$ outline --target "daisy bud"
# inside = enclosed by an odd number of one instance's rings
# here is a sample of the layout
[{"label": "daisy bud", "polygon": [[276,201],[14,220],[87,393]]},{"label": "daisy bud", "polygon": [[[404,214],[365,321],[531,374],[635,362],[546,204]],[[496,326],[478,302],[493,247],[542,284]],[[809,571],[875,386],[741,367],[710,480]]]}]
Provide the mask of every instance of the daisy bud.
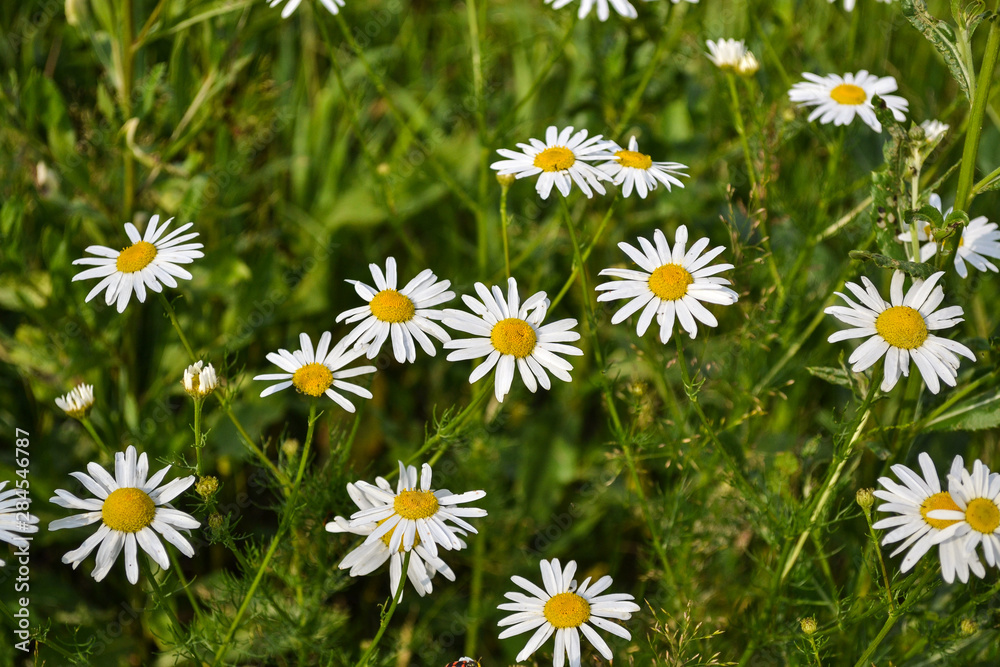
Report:
[{"label": "daisy bud", "polygon": [[389,164],[385,162],[381,162],[383,163],[378,164],[376,168],[378,175],[383,176],[387,176],[390,174],[391,168]]},{"label": "daisy bud", "polygon": [[870,516],[871,509],[875,501],[873,489],[869,488],[862,488],[857,491],[856,496],[856,501],[863,510],[867,516]]},{"label": "daisy bud", "polygon": [[218,379],[214,368],[211,363],[204,367],[204,361],[199,361],[187,368],[184,373],[182,383],[186,392],[194,398],[202,398],[212,393],[218,385]]},{"label": "daisy bud", "polygon": [[808,636],[813,635],[817,630],[817,625],[816,621],[814,617],[809,617],[800,619],[800,624],[802,632]]},{"label": "daisy bud", "polygon": [[195,489],[199,496],[206,500],[210,499],[217,491],[219,486],[217,478],[213,476],[206,476],[200,478],[196,484]]},{"label": "daisy bud", "polygon": [[738,74],[745,77],[752,77],[759,69],[759,63],[752,52],[747,51],[745,55],[738,62],[735,69]]},{"label": "daisy bud", "polygon": [[924,141],[929,144],[936,144],[950,129],[949,125],[936,120],[925,120],[920,125],[924,135]]},{"label": "daisy bud", "polygon": [[962,619],[960,626],[960,631],[963,636],[968,637],[977,633],[979,628],[977,623],[971,619]]},{"label": "daisy bud", "polygon": [[81,420],[87,417],[93,405],[94,401],[93,385],[80,384],[67,394],[54,400],[56,405],[63,410],[71,417]]},{"label": "daisy bud", "polygon": [[217,532],[222,528],[224,521],[224,517],[220,514],[216,512],[210,514],[207,521],[209,527],[213,532]]},{"label": "daisy bud", "polygon": [[287,439],[281,443],[281,448],[286,457],[291,458],[297,454],[300,444],[297,439]]},{"label": "daisy bud", "polygon": [[511,186],[515,181],[517,177],[513,174],[499,174],[499,172],[496,176],[497,181],[502,187],[507,188]]}]

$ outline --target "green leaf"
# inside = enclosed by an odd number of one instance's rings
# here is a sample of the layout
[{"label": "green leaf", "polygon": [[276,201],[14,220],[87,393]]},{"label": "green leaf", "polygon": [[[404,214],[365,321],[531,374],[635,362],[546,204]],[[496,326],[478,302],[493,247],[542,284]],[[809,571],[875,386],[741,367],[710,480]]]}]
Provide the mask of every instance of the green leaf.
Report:
[{"label": "green leaf", "polygon": [[848,372],[841,368],[833,367],[807,367],[806,370],[812,375],[832,384],[850,388],[854,385]]},{"label": "green leaf", "polygon": [[882,268],[902,271],[914,278],[925,279],[929,278],[934,272],[935,268],[929,264],[923,263],[904,261],[891,258],[880,254],[863,251],[854,250],[849,253],[851,258],[863,261],[870,261],[880,268]]},{"label": "green leaf", "polygon": [[932,227],[936,229],[944,226],[945,222],[941,211],[932,206],[926,204],[918,209],[908,210],[904,213],[904,219],[907,225],[912,225],[915,221],[919,223],[929,223]]},{"label": "green leaf", "polygon": [[913,26],[919,30],[941,55],[949,69],[953,77],[959,85],[966,97],[971,103],[974,78],[969,65],[964,59],[962,46],[958,43],[952,27],[947,23],[936,18],[929,13],[923,0],[901,0],[903,13]]},{"label": "green leaf", "polygon": [[972,431],[993,428],[1000,426],[1000,389],[985,394],[981,394],[958,405],[927,423],[926,427],[931,430],[967,430]]}]

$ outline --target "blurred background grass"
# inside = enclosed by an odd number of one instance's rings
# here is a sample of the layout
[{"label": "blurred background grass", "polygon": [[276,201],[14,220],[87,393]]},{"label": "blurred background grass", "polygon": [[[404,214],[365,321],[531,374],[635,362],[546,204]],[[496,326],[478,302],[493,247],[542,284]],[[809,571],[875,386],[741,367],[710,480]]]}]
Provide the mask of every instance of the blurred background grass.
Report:
[{"label": "blurred background grass", "polygon": [[[459,582],[440,580],[426,600],[408,591],[382,649],[384,665],[439,665],[471,651],[487,665],[512,664],[523,640],[496,641],[497,605],[513,573],[536,579],[538,558],[577,559],[583,576],[607,573],[648,607],[628,624],[634,641],[613,643],[621,664],[706,664],[711,657],[750,664],[806,664],[813,659],[797,619],[816,615],[822,655],[832,664],[853,663],[886,618],[870,537],[853,499],[856,487],[872,486],[888,465],[929,449],[943,469],[954,453],[999,465],[997,430],[935,431],[911,427],[901,387],[882,405],[827,514],[788,580],[773,586],[782,550],[801,532],[836,439],[852,418],[852,387],[811,376],[806,367],[836,367],[852,347],[824,343],[833,321],[808,328],[831,292],[862,269],[846,255],[866,240],[873,222],[866,209],[830,239],[819,234],[866,199],[883,140],[858,123],[844,130],[811,124],[787,102],[787,90],[803,71],[895,75],[915,121],[938,118],[954,128],[924,176],[929,184],[961,156],[960,129],[969,107],[942,62],[895,6],[860,0],[853,14],[823,0],[703,0],[702,4],[638,3],[639,20],[575,20],[576,5],[557,12],[535,0],[478,3],[483,105],[478,107],[466,5],[456,2],[348,2],[341,21],[308,1],[287,22],[262,2],[133,1],[134,64],[125,65],[120,2],[73,0],[0,6],[3,121],[0,126],[0,423],[32,432],[31,492],[43,524],[61,516],[46,500],[99,452],[85,431],[52,403],[81,380],[96,385],[95,428],[109,444],[134,445],[165,464],[190,462],[192,408],[179,383],[187,357],[156,298],[118,314],[98,300],[82,303],[92,284],[70,282],[87,245],[124,246],[123,222],[156,214],[195,224],[207,256],[192,266],[193,280],[168,293],[197,352],[223,368],[238,419],[280,465],[291,465],[283,441],[304,439],[307,404],[291,391],[263,399],[249,378],[267,367],[265,353],[296,344],[298,332],[346,334],[333,318],[359,301],[346,279],[368,280],[367,264],[395,255],[404,278],[428,266],[460,293],[504,279],[497,186],[487,166],[498,148],[543,135],[546,125],[572,125],[625,142],[634,134],[652,158],[691,165],[685,188],[617,202],[610,225],[587,263],[591,287],[600,268],[625,262],[615,243],[681,224],[726,246],[740,303],[715,311],[721,325],[684,344],[693,367],[706,379],[699,398],[721,442],[754,487],[749,499],[701,427],[682,386],[675,348],[609,323],[612,307],[596,315],[608,368],[598,366],[587,336],[571,382],[533,396],[518,385],[502,407],[492,402],[449,439],[434,478],[452,489],[486,488],[488,516],[466,551],[448,556]],[[323,532],[323,522],[353,511],[343,484],[388,473],[417,449],[446,409],[470,402],[469,365],[425,357],[401,367],[384,350],[358,421],[327,405],[302,506],[227,660],[233,664],[347,664],[376,630],[389,583],[386,572],[352,581],[335,567],[355,542]],[[222,481],[218,507],[198,507],[193,492],[181,504],[205,522],[211,510],[230,516],[231,529],[203,530],[197,556],[182,564],[206,613],[196,616],[179,590],[170,598],[186,628],[176,636],[163,609],[131,615],[151,603],[116,570],[102,584],[58,561],[85,538],[85,531],[41,532],[33,544],[31,602],[41,635],[37,664],[169,664],[205,659],[217,648],[283,508],[217,402],[206,411],[208,469]],[[889,572],[921,598],[878,650],[880,664],[993,664],[998,656],[996,602],[985,598],[997,575],[967,585],[940,586],[927,557],[910,578]],[[523,294],[545,289],[553,297],[571,271],[573,254],[557,200],[539,201],[528,178],[510,188],[511,260]],[[948,300],[965,305],[967,322],[959,336],[978,352],[979,363],[963,367],[959,385],[979,380],[968,401],[995,395],[997,276],[976,274],[967,281],[948,278]],[[763,64],[756,78],[738,84],[757,169],[766,183],[753,204],[723,77],[704,56],[705,39],[744,38]],[[650,515],[674,572],[664,573],[601,398],[602,373],[607,373],[635,444]],[[597,228],[613,198],[568,200],[585,240]],[[991,104],[979,159],[982,173],[1000,164],[999,117]],[[786,297],[780,295],[765,265],[758,224],[765,217]],[[579,289],[574,287],[550,316],[585,318]],[[341,32],[345,25],[387,86],[380,92]],[[948,391],[920,399],[924,415],[949,398]],[[996,211],[993,193],[978,198],[972,215]],[[0,479],[14,478],[12,456],[0,457]],[[950,2],[929,2],[934,14],[946,18]],[[972,618],[981,630],[967,637],[958,628]],[[15,598],[9,578],[0,593],[9,607]],[[15,652],[3,641],[0,659],[15,663]],[[954,175],[940,191],[947,203],[954,193]]]}]

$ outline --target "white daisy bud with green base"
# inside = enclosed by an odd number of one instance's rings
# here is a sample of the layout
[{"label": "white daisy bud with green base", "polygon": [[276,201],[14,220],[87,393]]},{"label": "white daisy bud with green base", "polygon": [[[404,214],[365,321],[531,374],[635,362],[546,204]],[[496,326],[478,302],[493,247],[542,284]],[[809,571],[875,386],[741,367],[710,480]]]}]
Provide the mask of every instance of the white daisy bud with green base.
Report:
[{"label": "white daisy bud with green base", "polygon": [[924,139],[926,143],[931,144],[937,143],[950,129],[949,125],[937,120],[925,120],[919,124],[924,133]]},{"label": "white daisy bud with green base", "polygon": [[[17,548],[23,548],[29,545],[29,539],[22,536],[38,532],[38,517],[27,513],[27,507],[31,504],[26,490],[14,488],[4,491],[8,481],[1,481],[0,486],[0,542],[5,542]],[[5,561],[0,558],[0,567],[5,566]]]},{"label": "white daisy bud with green base", "polygon": [[325,395],[349,412],[355,412],[354,405],[339,392],[348,392],[368,399],[372,398],[371,392],[364,387],[345,381],[345,379],[377,371],[375,366],[344,367],[364,354],[364,350],[356,348],[348,350],[340,344],[329,350],[332,337],[331,332],[323,332],[315,351],[307,333],[300,333],[300,349],[293,353],[283,349],[267,354],[266,358],[279,367],[283,373],[257,375],[252,379],[263,381],[279,381],[259,394],[262,398],[291,387],[299,393],[315,398]]},{"label": "white daisy bud with green base", "polygon": [[549,302],[544,291],[537,292],[521,303],[515,278],[509,278],[506,299],[499,287],[493,286],[491,291],[482,283],[474,284],[479,300],[464,294],[462,299],[474,314],[454,309],[445,309],[443,322],[446,326],[470,334],[471,338],[453,340],[444,344],[445,348],[455,350],[446,357],[451,362],[487,357],[475,368],[468,380],[474,384],[496,367],[495,394],[497,401],[502,402],[510,390],[516,369],[529,390],[534,393],[539,386],[547,390],[551,389],[550,373],[562,381],[570,382],[572,365],[559,355],[583,355],[581,349],[565,344],[579,340],[580,334],[571,330],[578,324],[575,319],[569,318],[543,325]]},{"label": "white daisy bud with green base", "polygon": [[173,508],[170,502],[195,483],[195,476],[180,478],[161,485],[170,465],[147,479],[149,466],[145,452],[138,456],[134,446],[129,446],[126,451],[115,454],[115,477],[94,462],[87,465],[88,474],[80,472],[70,473],[96,498],[82,499],[60,488],[50,502],[65,508],[84,510],[82,514],[54,521],[49,524],[49,531],[86,526],[100,522],[100,528],[77,549],[65,554],[61,560],[75,568],[99,545],[93,577],[97,581],[103,580],[123,550],[127,579],[134,584],[138,581],[139,569],[136,547],[140,547],[163,569],[170,568],[170,560],[158,536],[162,537],[188,557],[194,556],[194,548],[179,531],[193,530],[202,525],[193,516]]},{"label": "white daisy bud with green base", "polygon": [[201,243],[186,243],[197,237],[198,233],[183,234],[194,224],[190,222],[163,236],[173,218],[159,226],[159,215],[153,215],[150,219],[144,236],[140,235],[136,227],[130,222],[125,224],[125,231],[132,245],[120,251],[101,246],[89,246],[86,251],[98,257],[74,260],[73,265],[92,265],[97,268],[88,269],[74,276],[71,281],[99,278],[103,278],[84,299],[88,302],[104,289],[106,305],[115,303],[119,313],[123,312],[134,292],[139,302],[145,302],[147,289],[157,293],[162,292],[164,284],[172,288],[178,287],[177,278],[189,280],[193,277],[181,264],[188,264],[203,256]]},{"label": "white daisy bud with green base", "polygon": [[183,375],[182,384],[186,392],[191,396],[197,398],[202,398],[212,393],[218,385],[218,379],[214,367],[210,363],[206,366],[203,361],[199,361],[186,368]]},{"label": "white daisy bud with green base", "polygon": [[896,270],[892,278],[889,302],[884,300],[871,280],[862,276],[863,286],[849,282],[845,286],[861,303],[856,303],[842,293],[837,293],[849,306],[830,306],[823,311],[852,326],[829,336],[828,342],[868,337],[848,358],[854,372],[863,372],[884,356],[885,365],[881,391],[888,392],[895,386],[901,376],[909,376],[910,360],[915,363],[926,386],[933,393],[939,393],[941,381],[950,386],[956,386],[960,355],[975,361],[975,354],[966,346],[956,341],[936,336],[930,332],[953,327],[963,321],[963,310],[959,305],[938,309],[944,298],[943,290],[937,283],[945,272],[934,273],[927,281],[916,279],[904,296],[903,287],[906,274]]},{"label": "white daisy bud with green base", "polygon": [[955,539],[966,554],[974,554],[977,546],[982,545],[984,558],[991,567],[1000,566],[1000,473],[991,473],[988,467],[976,459],[971,475],[967,469],[952,470],[948,477],[949,490],[955,506],[936,508],[927,514],[931,519],[951,523],[934,538],[939,543]]},{"label": "white daisy bud with green base", "polygon": [[896,80],[892,76],[878,77],[862,70],[855,74],[847,73],[843,75],[832,74],[821,76],[811,73],[802,73],[806,81],[794,84],[788,93],[790,100],[804,107],[815,107],[808,117],[808,122],[818,119],[821,124],[832,123],[836,126],[849,125],[857,115],[876,132],[882,132],[881,124],[876,117],[872,100],[876,94],[882,99],[897,121],[905,121],[908,102],[903,97],[889,94],[897,90]]},{"label": "white daisy bud with green base", "polygon": [[435,307],[454,298],[456,293],[448,290],[451,281],[439,281],[430,268],[421,271],[401,289],[397,289],[397,269],[395,259],[390,256],[386,261],[386,269],[384,274],[377,264],[368,265],[375,284],[374,288],[357,280],[348,280],[367,305],[343,311],[335,320],[357,325],[338,345],[344,348],[352,344],[364,350],[369,359],[374,359],[387,339],[391,341],[395,359],[401,363],[415,361],[417,344],[430,356],[436,356],[436,350],[429,335],[444,343],[451,339],[449,334],[434,321],[443,318],[443,312]]},{"label": "white daisy bud with green base", "polygon": [[76,419],[81,420],[86,418],[91,410],[95,400],[94,398],[93,385],[82,383],[76,387],[64,396],[56,398],[55,402],[58,407],[65,411],[67,415]]},{"label": "white daisy bud with green base", "polygon": [[517,591],[503,594],[510,602],[498,605],[499,610],[515,612],[498,622],[499,627],[506,627],[497,638],[502,639],[529,632],[533,633],[525,646],[516,658],[518,662],[525,660],[539,649],[550,637],[555,636],[553,666],[562,667],[568,657],[570,667],[581,667],[581,633],[605,659],[612,660],[614,655],[606,641],[596,632],[595,627],[627,640],[631,639],[630,631],[608,619],[626,621],[640,609],[630,594],[601,594],[614,582],[610,576],[604,576],[592,584],[590,576],[578,587],[573,577],[577,569],[576,561],[570,561],[563,569],[558,559],[540,561],[543,588],[520,576],[513,576],[511,580],[528,594]]},{"label": "white daisy bud with green base", "polygon": [[737,72],[738,69],[745,56],[750,53],[746,48],[744,40],[726,39],[721,39],[717,41],[707,40],[706,44],[709,50],[707,54],[708,58],[720,69],[724,71]]},{"label": "white daisy bud with green base", "polygon": [[[269,7],[274,8],[283,3],[286,3],[283,8],[281,14],[282,18],[287,18],[298,9],[303,0],[273,0],[269,0]],[[341,8],[345,6],[345,0],[321,0],[324,7],[333,15],[337,15]]]}]

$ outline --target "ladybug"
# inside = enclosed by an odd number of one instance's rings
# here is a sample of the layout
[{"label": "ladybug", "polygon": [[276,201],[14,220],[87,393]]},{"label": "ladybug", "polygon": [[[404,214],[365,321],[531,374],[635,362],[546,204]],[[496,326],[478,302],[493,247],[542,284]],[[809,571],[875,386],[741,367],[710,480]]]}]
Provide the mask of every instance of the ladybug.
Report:
[{"label": "ladybug", "polygon": [[480,662],[471,658],[467,657],[462,657],[457,660],[449,663],[444,667],[481,667]]}]

